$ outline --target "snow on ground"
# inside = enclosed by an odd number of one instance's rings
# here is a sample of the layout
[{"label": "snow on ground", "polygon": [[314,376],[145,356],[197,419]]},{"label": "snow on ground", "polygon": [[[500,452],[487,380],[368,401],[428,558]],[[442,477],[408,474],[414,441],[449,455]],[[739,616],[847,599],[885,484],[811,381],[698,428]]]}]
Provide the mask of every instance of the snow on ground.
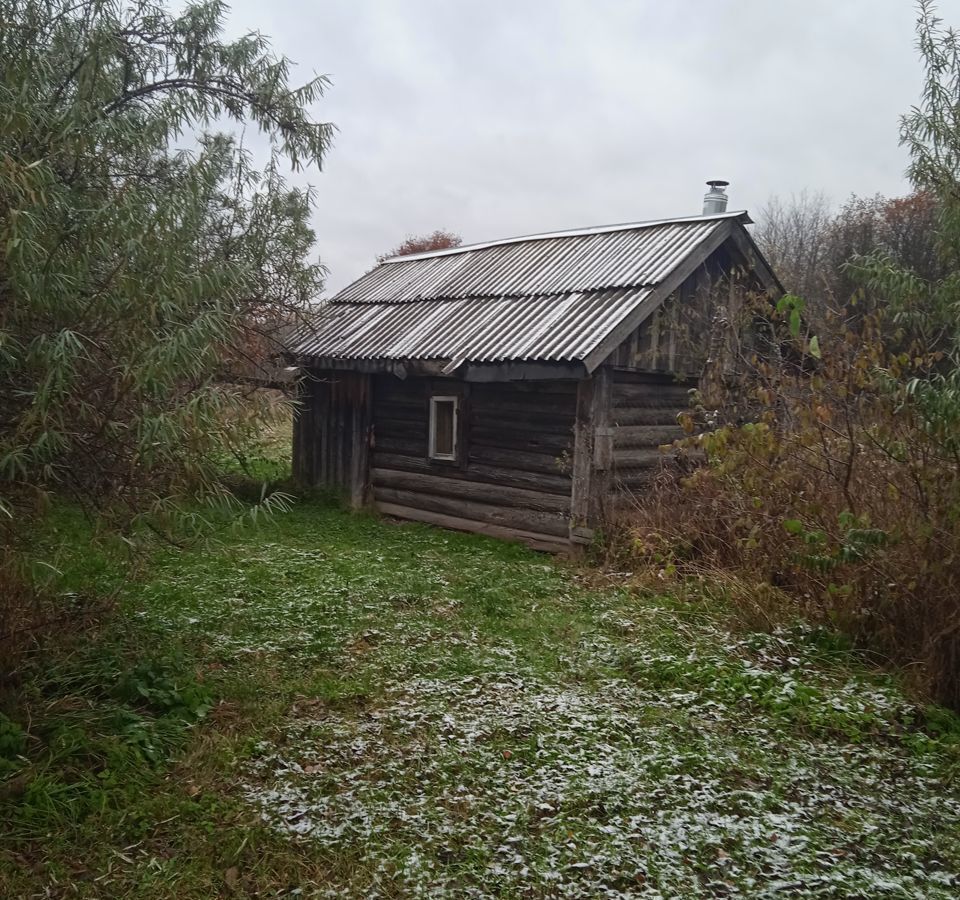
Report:
[{"label": "snow on ground", "polygon": [[960,896],[960,744],[931,736],[929,714],[907,700],[894,678],[872,671],[823,633],[799,625],[769,634],[732,634],[713,617],[670,600],[581,584],[574,574],[531,553],[463,536],[328,515],[319,529],[305,512],[275,543],[258,538],[236,553],[234,566],[212,558],[189,570],[175,564],[156,588],[159,602],[145,613],[165,627],[192,632],[214,658],[244,660],[273,673],[272,696],[290,673],[312,686],[238,763],[237,790],[252,810],[326,871],[320,895],[406,897],[714,897],[953,898]]},{"label": "snow on ground", "polygon": [[[629,665],[657,671],[653,687],[641,678],[607,677],[583,685],[516,673],[393,681],[371,707],[293,717],[275,740],[259,744],[244,786],[245,794],[270,824],[321,847],[364,854],[364,889],[415,896],[693,897],[697,896],[954,898],[960,890],[955,863],[940,853],[946,831],[960,825],[960,805],[922,756],[876,734],[870,740],[838,738],[833,728],[855,735],[914,715],[894,693],[852,680],[816,697],[828,712],[826,722],[799,735],[790,726],[791,704],[803,685],[798,656],[765,667],[762,653],[749,659],[634,652]],[[577,666],[609,670],[611,642],[601,639],[577,647]],[[758,697],[770,698],[762,716],[750,704]],[[721,681],[689,689],[705,673]]]}]

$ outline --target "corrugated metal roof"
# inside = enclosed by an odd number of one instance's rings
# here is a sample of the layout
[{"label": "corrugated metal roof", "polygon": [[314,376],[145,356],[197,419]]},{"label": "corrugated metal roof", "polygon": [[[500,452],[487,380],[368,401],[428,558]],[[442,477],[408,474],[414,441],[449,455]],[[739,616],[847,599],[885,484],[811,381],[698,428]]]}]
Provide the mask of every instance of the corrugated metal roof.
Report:
[{"label": "corrugated metal roof", "polygon": [[485,362],[512,360],[567,361],[584,359],[626,317],[633,313],[655,289],[687,256],[731,219],[750,221],[744,212],[610,227],[532,236],[392,259],[358,279],[318,310],[314,320],[291,341],[291,351],[298,356],[350,359],[424,359]]},{"label": "corrugated metal roof", "polygon": [[624,226],[601,232],[573,232],[562,235],[537,236],[410,257],[398,257],[381,265],[342,290],[333,302],[375,303],[471,297],[518,296],[658,284],[686,254],[732,216],[728,215]]},{"label": "corrugated metal roof", "polygon": [[652,291],[646,287],[595,292],[578,292],[521,297],[496,297],[442,300],[422,300],[399,303],[329,303],[319,312],[311,333],[301,333],[294,352],[302,356],[359,359],[424,359],[487,362],[510,360],[568,361],[582,359],[626,316],[635,310]]}]

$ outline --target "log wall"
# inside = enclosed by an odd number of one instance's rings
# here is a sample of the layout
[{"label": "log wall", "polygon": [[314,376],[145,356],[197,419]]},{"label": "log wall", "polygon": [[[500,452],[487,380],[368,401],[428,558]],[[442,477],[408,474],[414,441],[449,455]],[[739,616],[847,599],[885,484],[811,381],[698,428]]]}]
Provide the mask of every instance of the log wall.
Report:
[{"label": "log wall", "polygon": [[688,408],[688,392],[695,382],[678,382],[674,379],[614,369],[612,376],[611,420],[613,451],[613,490],[621,492],[628,491],[634,493],[642,491],[669,456],[659,449],[663,445],[671,443],[684,435],[683,429],[677,424],[677,416]]},{"label": "log wall", "polygon": [[[576,383],[560,381],[544,382],[469,384],[423,378],[400,379],[387,375],[375,376],[373,391],[373,440],[371,480],[376,507],[386,514],[506,538],[519,539],[543,549],[557,550],[567,546],[569,526],[573,429],[576,407]],[[428,459],[429,396],[433,393],[455,393],[461,394],[460,458],[456,463]]]}]

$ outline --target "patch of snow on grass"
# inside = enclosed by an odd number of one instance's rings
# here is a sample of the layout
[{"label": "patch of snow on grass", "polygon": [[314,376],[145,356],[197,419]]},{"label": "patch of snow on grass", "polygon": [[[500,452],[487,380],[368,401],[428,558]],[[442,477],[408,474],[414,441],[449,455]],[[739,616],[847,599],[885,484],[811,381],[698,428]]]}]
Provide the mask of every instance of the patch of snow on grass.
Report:
[{"label": "patch of snow on grass", "polygon": [[589,686],[560,686],[520,677],[468,677],[457,680],[425,679],[390,685],[383,702],[358,714],[330,710],[319,718],[291,721],[274,744],[262,744],[248,774],[244,792],[271,825],[331,849],[360,849],[372,881],[362,889],[439,896],[509,896],[535,885],[553,897],[786,896],[953,897],[960,888],[956,873],[939,858],[938,834],[960,822],[960,805],[908,755],[896,751],[791,738],[721,703],[702,719],[692,709],[687,691],[647,691],[622,679]]}]

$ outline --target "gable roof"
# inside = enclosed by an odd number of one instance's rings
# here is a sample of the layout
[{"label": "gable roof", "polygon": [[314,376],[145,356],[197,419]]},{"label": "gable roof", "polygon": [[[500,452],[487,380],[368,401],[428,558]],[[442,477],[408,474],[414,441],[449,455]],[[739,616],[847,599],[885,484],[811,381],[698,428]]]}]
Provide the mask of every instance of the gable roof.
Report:
[{"label": "gable roof", "polygon": [[732,234],[757,250],[743,226],[751,221],[745,211],[619,225],[527,236],[388,259],[348,286],[321,307],[309,323],[299,329],[289,344],[292,357],[319,364],[337,360],[430,360],[446,362],[444,371],[452,372],[465,363],[481,364],[514,361],[581,364],[590,372],[614,347],[606,347],[623,329],[632,330],[712,252]]}]

